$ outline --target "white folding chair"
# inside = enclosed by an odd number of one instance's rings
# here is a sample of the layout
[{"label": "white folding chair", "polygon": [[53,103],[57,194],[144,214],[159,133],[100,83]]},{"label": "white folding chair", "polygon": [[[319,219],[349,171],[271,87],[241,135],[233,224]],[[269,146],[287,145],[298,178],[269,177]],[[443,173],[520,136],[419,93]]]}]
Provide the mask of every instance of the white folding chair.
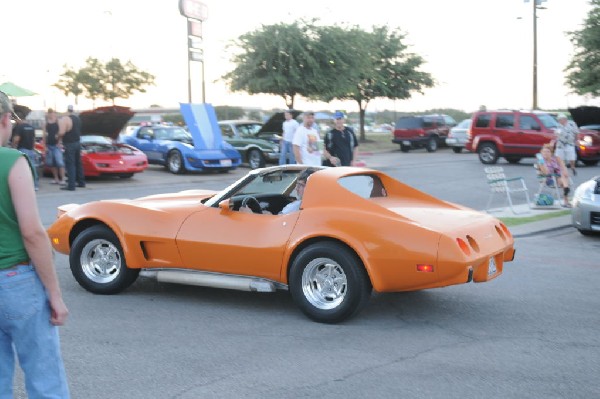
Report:
[{"label": "white folding chair", "polygon": [[[490,195],[486,206],[486,210],[489,210],[493,199],[497,195],[505,196],[508,201],[511,210],[514,214],[527,213],[531,212],[531,205],[528,192],[528,189],[523,178],[519,177],[507,178],[502,167],[496,166],[484,168],[488,185],[490,189]],[[523,212],[516,211],[513,201],[512,194],[524,194],[527,206],[527,210]]]}]

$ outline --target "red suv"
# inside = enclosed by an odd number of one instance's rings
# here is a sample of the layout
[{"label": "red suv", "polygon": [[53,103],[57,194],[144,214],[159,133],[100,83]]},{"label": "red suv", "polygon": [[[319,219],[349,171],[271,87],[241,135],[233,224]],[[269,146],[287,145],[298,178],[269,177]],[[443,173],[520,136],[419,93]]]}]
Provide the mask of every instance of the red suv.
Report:
[{"label": "red suv", "polygon": [[445,141],[451,128],[457,124],[453,118],[447,115],[420,115],[416,116],[406,116],[400,117],[396,123],[394,132],[392,142],[400,145],[401,151],[406,152],[413,148],[425,147],[428,152],[435,152],[440,144],[445,145]]},{"label": "red suv", "polygon": [[[510,163],[516,163],[525,157],[534,157],[540,150],[542,146],[555,138],[555,129],[559,126],[557,121],[553,115],[548,113],[504,110],[500,111],[481,111],[473,114],[471,127],[468,132],[468,141],[466,145],[467,150],[478,153],[480,161],[485,164],[495,164],[499,157],[503,157]],[[594,131],[580,130],[577,149],[578,159],[586,165],[596,165],[600,160],[600,138]]]}]

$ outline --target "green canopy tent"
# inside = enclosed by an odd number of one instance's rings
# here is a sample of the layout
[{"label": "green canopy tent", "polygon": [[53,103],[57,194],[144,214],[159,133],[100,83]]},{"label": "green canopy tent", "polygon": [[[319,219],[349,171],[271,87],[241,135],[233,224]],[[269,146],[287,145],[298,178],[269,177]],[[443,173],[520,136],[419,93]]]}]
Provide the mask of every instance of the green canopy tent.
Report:
[{"label": "green canopy tent", "polygon": [[16,97],[33,96],[38,94],[34,92],[19,86],[11,82],[5,82],[0,85],[0,90],[10,97]]}]

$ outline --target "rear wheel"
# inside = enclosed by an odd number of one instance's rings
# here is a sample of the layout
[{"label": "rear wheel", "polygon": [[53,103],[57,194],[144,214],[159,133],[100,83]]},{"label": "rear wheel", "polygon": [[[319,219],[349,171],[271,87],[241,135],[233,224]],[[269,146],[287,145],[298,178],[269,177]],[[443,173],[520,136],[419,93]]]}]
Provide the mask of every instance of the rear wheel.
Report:
[{"label": "rear wheel", "polygon": [[478,153],[480,161],[484,164],[494,164],[498,161],[499,154],[498,150],[495,144],[491,143],[482,143],[478,149]]},{"label": "rear wheel", "polygon": [[124,179],[131,178],[133,175],[133,173],[128,173],[126,174],[120,174],[119,177]]},{"label": "rear wheel", "polygon": [[181,174],[184,170],[183,158],[180,152],[176,150],[172,150],[168,155],[167,160],[167,168],[171,173],[176,174]]},{"label": "rear wheel", "polygon": [[255,169],[260,168],[265,166],[265,160],[260,150],[256,149],[253,149],[248,152],[248,156],[247,157],[249,165],[251,169]]},{"label": "rear wheel", "polygon": [[453,152],[456,153],[461,153],[463,148],[461,147],[452,147]]},{"label": "rear wheel", "polygon": [[86,229],[75,238],[69,258],[71,272],[79,284],[88,291],[98,294],[114,294],[122,291],[131,285],[136,279],[139,273],[139,269],[131,269],[127,268],[123,251],[117,236],[107,226],[97,225]]},{"label": "rear wheel", "polygon": [[400,144],[400,149],[401,151],[406,153],[409,152],[411,147],[407,145]]},{"label": "rear wheel", "polygon": [[435,152],[438,148],[438,142],[436,137],[435,136],[431,136],[428,140],[425,147],[428,153],[429,152]]},{"label": "rear wheel", "polygon": [[316,322],[335,323],[343,321],[351,317],[360,311],[369,300],[372,288],[369,278],[362,264],[353,252],[340,244],[329,242],[320,242],[309,246],[302,250],[294,260],[290,270],[289,281],[290,291],[294,301],[304,314]]}]

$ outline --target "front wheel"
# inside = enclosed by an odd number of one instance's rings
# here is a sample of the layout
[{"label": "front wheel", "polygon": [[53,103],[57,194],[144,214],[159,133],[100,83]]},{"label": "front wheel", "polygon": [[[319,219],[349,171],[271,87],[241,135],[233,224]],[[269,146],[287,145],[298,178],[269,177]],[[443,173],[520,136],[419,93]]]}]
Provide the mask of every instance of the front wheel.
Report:
[{"label": "front wheel", "polygon": [[497,148],[495,144],[491,143],[482,143],[478,149],[478,153],[480,161],[484,164],[495,164],[499,157],[499,153]]},{"label": "front wheel", "polygon": [[167,167],[170,172],[174,174],[181,174],[184,170],[184,165],[182,156],[180,152],[176,150],[172,150],[168,155],[167,160]]},{"label": "front wheel", "polygon": [[339,244],[330,242],[321,242],[309,246],[302,250],[294,260],[290,270],[289,281],[290,290],[293,300],[305,315],[315,321],[325,323],[336,323],[346,320],[360,311],[369,300],[372,288],[369,278],[362,264],[355,254],[345,247]]},{"label": "front wheel", "polygon": [[265,161],[263,156],[260,150],[254,149],[253,149],[248,152],[248,156],[247,157],[250,168],[253,169],[261,168],[265,166]]},{"label": "front wheel", "polygon": [[582,163],[587,166],[594,166],[598,164],[600,162],[597,160],[581,160]]},{"label": "front wheel", "polygon": [[127,268],[122,248],[117,236],[107,226],[97,225],[86,229],[75,238],[69,257],[69,261],[72,274],[79,284],[88,291],[98,294],[116,294],[130,286],[136,279],[139,273],[139,269],[131,269]]}]

